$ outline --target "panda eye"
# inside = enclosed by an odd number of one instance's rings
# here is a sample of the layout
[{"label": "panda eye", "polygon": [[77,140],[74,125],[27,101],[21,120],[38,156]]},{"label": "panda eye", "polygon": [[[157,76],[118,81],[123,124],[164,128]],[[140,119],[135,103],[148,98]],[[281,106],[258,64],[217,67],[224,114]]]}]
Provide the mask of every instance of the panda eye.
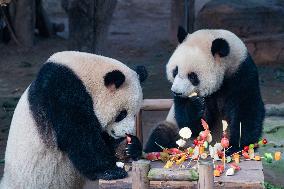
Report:
[{"label": "panda eye", "polygon": [[173,78],[175,78],[178,73],[178,68],[177,65],[173,71]]},{"label": "panda eye", "polygon": [[200,82],[198,77],[196,73],[194,72],[190,72],[192,73],[188,74],[188,78],[192,84],[192,85],[197,86]]},{"label": "panda eye", "polygon": [[124,119],[127,115],[127,111],[126,110],[122,110],[117,117],[116,116],[115,122],[119,122]]}]

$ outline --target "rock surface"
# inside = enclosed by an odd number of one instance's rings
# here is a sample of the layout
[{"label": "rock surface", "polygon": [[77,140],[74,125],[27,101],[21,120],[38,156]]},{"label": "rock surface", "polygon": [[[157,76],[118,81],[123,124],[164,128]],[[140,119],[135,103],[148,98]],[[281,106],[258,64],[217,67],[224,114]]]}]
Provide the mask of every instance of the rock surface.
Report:
[{"label": "rock surface", "polygon": [[216,29],[220,28],[229,30],[235,33],[245,41],[254,59],[257,64],[278,64],[284,62],[284,1],[278,0],[273,0],[269,1],[263,0],[212,0],[203,7],[197,16],[195,22],[195,30],[206,28]]},{"label": "rock surface", "polygon": [[267,152],[272,153],[274,157],[274,152],[278,151],[282,152],[282,159],[279,161],[272,161],[272,163],[268,163],[265,161],[263,161],[265,180],[275,184],[281,185],[283,188],[284,186],[283,174],[284,166],[284,115],[284,103],[277,105],[270,104],[266,105],[266,117],[264,122],[263,137],[267,139],[269,144],[263,147],[259,148],[259,153],[262,155]]}]

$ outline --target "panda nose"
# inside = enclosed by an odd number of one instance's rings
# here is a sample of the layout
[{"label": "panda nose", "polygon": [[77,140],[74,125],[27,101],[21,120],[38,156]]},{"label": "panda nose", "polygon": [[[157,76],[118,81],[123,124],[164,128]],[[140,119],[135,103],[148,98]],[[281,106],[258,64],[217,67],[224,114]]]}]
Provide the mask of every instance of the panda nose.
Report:
[{"label": "panda nose", "polygon": [[115,135],[115,131],[113,130],[111,130],[111,132],[114,136]]},{"label": "panda nose", "polygon": [[172,91],[172,93],[176,96],[181,96],[182,94],[183,93],[179,93]]}]

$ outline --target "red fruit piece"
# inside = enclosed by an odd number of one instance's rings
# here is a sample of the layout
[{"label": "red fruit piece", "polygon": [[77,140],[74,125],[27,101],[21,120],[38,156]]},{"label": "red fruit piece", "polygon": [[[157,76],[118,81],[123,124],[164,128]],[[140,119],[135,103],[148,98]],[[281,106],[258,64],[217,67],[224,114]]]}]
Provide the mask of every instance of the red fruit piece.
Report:
[{"label": "red fruit piece", "polygon": [[242,154],[245,159],[250,159],[250,157],[248,153],[244,151],[243,152]]},{"label": "red fruit piece", "polygon": [[170,148],[169,151],[169,153],[174,155],[177,154],[181,153],[181,151],[179,149],[175,148]]},{"label": "red fruit piece", "polygon": [[223,158],[224,154],[223,152],[218,150],[217,153],[220,158]]},{"label": "red fruit piece", "polygon": [[247,152],[248,152],[249,148],[249,146],[244,146],[244,151]]},{"label": "red fruit piece", "polygon": [[204,119],[201,119],[201,123],[204,129],[205,130],[209,130],[209,127],[207,123]]},{"label": "red fruit piece", "polygon": [[232,162],[231,167],[236,170],[240,170],[241,169],[240,166],[239,166],[235,163],[233,163]]},{"label": "red fruit piece", "polygon": [[203,139],[201,140],[205,140],[207,137],[209,133],[209,130],[204,130],[206,131],[202,131],[200,137]]},{"label": "red fruit piece", "polygon": [[265,139],[262,140],[263,144],[267,144],[267,140]]},{"label": "red fruit piece", "polygon": [[153,153],[149,153],[146,155],[146,159],[152,161],[157,160],[158,159],[155,152],[151,152]]},{"label": "red fruit piece", "polygon": [[221,144],[223,148],[228,148],[229,146],[229,142],[228,138],[223,137],[221,141]]},{"label": "red fruit piece", "polygon": [[224,170],[224,166],[222,164],[218,164],[220,165],[217,165],[215,169],[219,171],[221,174]]},{"label": "red fruit piece", "polygon": [[198,140],[196,139],[195,138],[193,142],[195,146],[196,145],[198,144]]},{"label": "red fruit piece", "polygon": [[126,136],[127,144],[131,144],[131,137],[128,135]]}]

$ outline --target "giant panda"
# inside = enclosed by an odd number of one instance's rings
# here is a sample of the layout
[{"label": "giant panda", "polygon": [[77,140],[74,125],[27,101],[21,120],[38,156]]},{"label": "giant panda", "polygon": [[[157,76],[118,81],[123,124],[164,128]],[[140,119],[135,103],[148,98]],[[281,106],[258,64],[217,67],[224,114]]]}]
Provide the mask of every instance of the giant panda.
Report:
[{"label": "giant panda", "polygon": [[[177,147],[175,142],[179,137],[178,130],[183,127],[189,127],[192,131],[194,137],[198,136],[199,132],[203,130],[201,124],[201,118],[205,119],[208,123],[214,139],[217,141],[222,137],[222,127],[221,120],[226,120],[229,125],[229,136],[231,148],[228,153],[237,151],[244,146],[257,142],[261,136],[262,131],[262,127],[265,111],[260,91],[257,67],[254,63],[244,43],[236,35],[229,31],[220,29],[214,30],[209,29],[199,30],[189,35],[181,26],[178,31],[178,40],[180,43],[170,58],[166,66],[167,79],[172,83],[171,90],[173,94],[174,103],[168,114],[166,120],[155,127],[150,136],[144,150],[145,152],[162,151],[158,144],[165,147]],[[197,93],[197,96],[190,97],[192,93]]]},{"label": "giant panda", "polygon": [[[127,174],[125,170],[116,166],[115,148],[124,137],[126,133],[130,135],[135,135],[135,114],[139,111],[142,101],[142,93],[140,82],[144,80],[147,75],[145,68],[140,66],[137,73],[117,60],[106,57],[80,52],[66,51],[53,54],[42,67],[36,78],[25,91],[19,101],[14,113],[10,128],[5,157],[5,166],[0,188],[7,189],[59,189],[77,189],[82,188],[86,180],[105,179],[116,179],[125,177]],[[127,146],[126,153],[133,158],[139,158],[142,152],[142,145],[136,137],[132,136],[132,143]]]}]

